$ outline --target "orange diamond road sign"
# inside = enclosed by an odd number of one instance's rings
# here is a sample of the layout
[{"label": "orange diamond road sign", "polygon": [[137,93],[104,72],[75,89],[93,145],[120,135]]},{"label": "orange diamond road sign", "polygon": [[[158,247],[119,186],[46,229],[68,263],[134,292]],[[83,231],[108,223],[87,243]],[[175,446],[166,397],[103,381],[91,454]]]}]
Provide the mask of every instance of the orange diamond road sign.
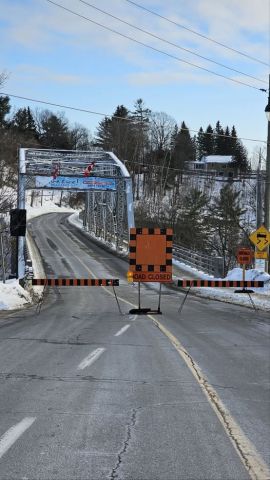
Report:
[{"label": "orange diamond road sign", "polygon": [[172,240],[173,232],[171,228],[130,228],[129,256],[130,272],[133,272],[133,282],[155,282],[164,283],[172,281]]},{"label": "orange diamond road sign", "polygon": [[252,243],[256,246],[258,250],[263,251],[270,243],[270,233],[263,225],[260,227],[255,231],[250,234],[249,238]]},{"label": "orange diamond road sign", "polygon": [[237,252],[237,262],[241,265],[250,265],[252,262],[253,256],[253,252],[251,249],[247,248],[239,248]]}]

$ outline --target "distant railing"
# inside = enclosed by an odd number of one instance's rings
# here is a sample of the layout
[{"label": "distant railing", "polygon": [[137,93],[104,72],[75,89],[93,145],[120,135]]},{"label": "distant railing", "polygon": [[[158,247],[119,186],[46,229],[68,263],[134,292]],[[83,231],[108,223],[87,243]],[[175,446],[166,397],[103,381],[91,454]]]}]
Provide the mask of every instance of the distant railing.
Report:
[{"label": "distant railing", "polygon": [[217,278],[222,278],[224,275],[223,258],[211,256],[193,251],[179,245],[175,244],[173,246],[173,257],[183,263],[206,273],[212,275]]},{"label": "distant railing", "polygon": [[[173,258],[187,265],[203,272],[207,274],[212,275],[216,278],[224,278],[224,266],[222,257],[217,257],[208,255],[201,253],[196,252],[178,244],[173,244]],[[124,237],[124,241],[128,247],[128,234],[129,233],[125,232]]]},{"label": "distant railing", "polygon": [[[212,275],[216,278],[224,278],[224,274],[223,257],[218,257],[212,256],[201,253],[199,253],[177,244],[173,244],[173,258],[187,265],[203,272],[207,274]],[[128,252],[128,233],[126,230],[123,234],[124,244]]]}]

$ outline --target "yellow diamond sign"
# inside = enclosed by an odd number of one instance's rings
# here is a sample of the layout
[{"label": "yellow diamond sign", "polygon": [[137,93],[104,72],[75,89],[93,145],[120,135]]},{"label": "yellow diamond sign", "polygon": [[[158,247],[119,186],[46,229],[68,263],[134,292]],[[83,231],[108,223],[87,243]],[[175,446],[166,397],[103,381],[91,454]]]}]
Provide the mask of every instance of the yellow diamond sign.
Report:
[{"label": "yellow diamond sign", "polygon": [[270,243],[270,233],[263,225],[256,230],[257,231],[252,232],[250,236],[249,237],[250,241],[256,246],[258,250],[263,251]]}]

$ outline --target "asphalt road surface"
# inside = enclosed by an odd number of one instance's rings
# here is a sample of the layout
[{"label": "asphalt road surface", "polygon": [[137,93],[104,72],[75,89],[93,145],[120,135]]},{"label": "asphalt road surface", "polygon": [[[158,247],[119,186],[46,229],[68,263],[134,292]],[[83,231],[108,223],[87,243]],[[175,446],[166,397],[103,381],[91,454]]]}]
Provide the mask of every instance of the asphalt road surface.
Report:
[{"label": "asphalt road surface", "polygon": [[[137,287],[126,283],[127,263],[94,243],[67,221],[67,215],[51,214],[31,220],[31,231],[43,259],[47,277],[69,277],[120,278],[121,286],[116,288],[123,316],[119,310],[111,287],[68,287],[48,289],[39,315],[35,306],[19,311],[0,314],[0,479],[140,480],[264,480],[270,478],[270,397],[269,392],[270,362],[269,319],[266,314],[258,313],[246,308],[189,296],[180,316],[177,311],[185,293],[164,287],[161,308],[163,315],[137,316],[128,313],[137,303]],[[142,306],[156,308],[158,299],[156,287],[146,286],[142,289]]]}]

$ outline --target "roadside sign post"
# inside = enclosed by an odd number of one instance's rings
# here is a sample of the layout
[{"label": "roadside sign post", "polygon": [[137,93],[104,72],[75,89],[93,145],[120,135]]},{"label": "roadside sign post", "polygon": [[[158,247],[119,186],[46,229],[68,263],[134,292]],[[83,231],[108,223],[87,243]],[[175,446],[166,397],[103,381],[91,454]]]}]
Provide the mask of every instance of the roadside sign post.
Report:
[{"label": "roadside sign post", "polygon": [[[260,267],[259,268],[263,267],[265,271],[267,270],[266,265],[267,267],[268,259],[268,248],[270,244],[270,233],[263,224],[255,231],[250,234],[249,238],[251,242],[255,245],[256,249],[255,256],[255,260],[256,266]],[[261,264],[264,263],[264,266]]]},{"label": "roadside sign post", "polygon": [[[172,237],[173,233],[171,228],[130,228],[129,256],[129,264],[128,281],[138,282],[138,308],[130,310],[130,313],[140,314],[155,313],[161,314],[160,306],[161,302],[161,283],[172,283]],[[153,310],[141,307],[141,292],[140,283],[151,282],[160,283],[158,307],[157,310]]]},{"label": "roadside sign post", "polygon": [[[242,267],[242,275],[243,285],[245,282],[246,265],[251,265],[253,258],[253,250],[250,248],[246,248],[242,247],[244,248],[239,248],[237,252],[237,261]],[[245,293],[249,294],[255,292],[252,290],[248,290],[244,285],[243,289],[239,290],[235,290],[235,293]]]},{"label": "roadside sign post", "polygon": [[268,257],[268,252],[267,250],[261,251],[257,250],[257,248],[256,247],[255,254],[255,268],[259,270],[265,270],[265,265],[268,260],[269,256]]}]

